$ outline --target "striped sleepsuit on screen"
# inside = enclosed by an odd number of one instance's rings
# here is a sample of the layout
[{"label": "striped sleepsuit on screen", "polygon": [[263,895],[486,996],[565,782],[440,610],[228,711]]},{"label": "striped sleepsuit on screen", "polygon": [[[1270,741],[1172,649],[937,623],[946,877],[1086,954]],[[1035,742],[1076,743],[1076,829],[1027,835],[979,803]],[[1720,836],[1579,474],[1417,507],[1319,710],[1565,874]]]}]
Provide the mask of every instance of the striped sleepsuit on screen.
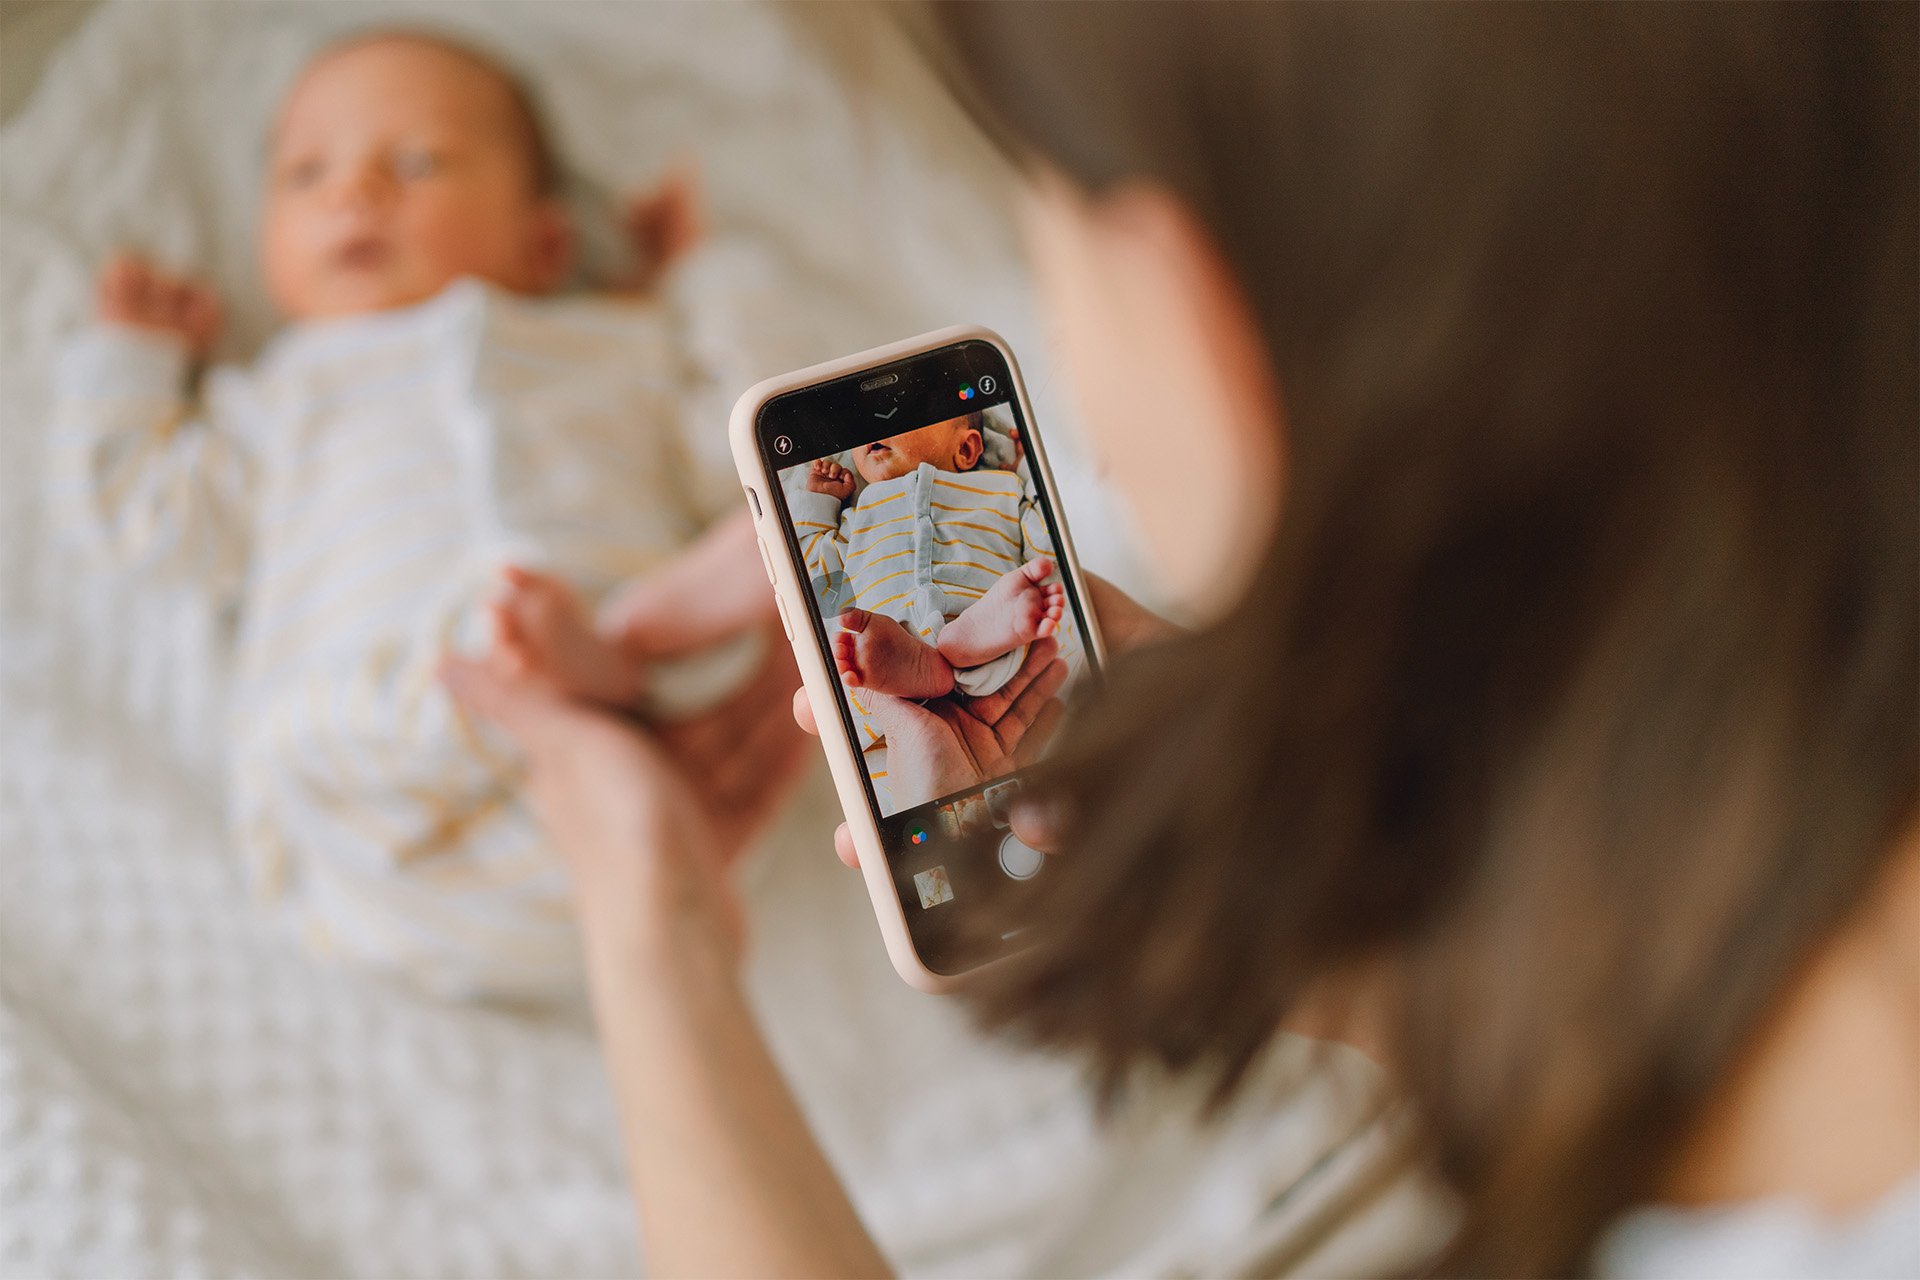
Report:
[{"label": "striped sleepsuit on screen", "polygon": [[453,705],[433,676],[442,652],[484,644],[484,604],[508,560],[560,573],[590,600],[620,580],[654,567],[733,500],[730,470],[701,462],[679,430],[676,359],[662,319],[649,308],[589,299],[523,300],[468,280],[414,308],[298,327],[279,338],[252,369],[216,369],[189,402],[185,351],[163,336],[103,327],[78,337],[59,368],[56,507],[76,540],[124,568],[218,592],[239,603],[238,676],[232,696],[231,814],[237,841],[260,894],[281,905],[316,949],[409,978],[444,994],[510,999],[571,997],[579,978],[564,872],[518,797],[519,763],[507,743]]},{"label": "striped sleepsuit on screen", "polygon": [[[865,486],[848,505],[829,495],[802,490],[787,494],[790,512],[816,598],[828,620],[852,606],[892,617],[932,645],[946,624],[1012,570],[1038,556],[1056,554],[1044,516],[1020,472],[985,468],[953,473],[923,462],[913,473]],[[976,697],[1005,686],[1025,657],[1024,646],[993,661],[954,673],[959,691]],[[848,691],[876,789],[884,790],[885,770],[882,737],[869,720],[868,692],[857,689]],[[1070,611],[1059,632],[1062,656],[1076,669],[1080,650]]]}]

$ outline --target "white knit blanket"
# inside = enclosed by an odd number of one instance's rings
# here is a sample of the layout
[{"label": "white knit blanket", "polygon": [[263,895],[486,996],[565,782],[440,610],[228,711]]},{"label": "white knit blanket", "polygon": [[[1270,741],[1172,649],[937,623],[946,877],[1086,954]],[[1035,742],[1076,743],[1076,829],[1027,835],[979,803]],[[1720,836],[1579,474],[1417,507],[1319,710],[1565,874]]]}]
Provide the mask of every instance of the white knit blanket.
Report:
[{"label": "white knit blanket", "polygon": [[[91,273],[109,248],[127,243],[214,274],[232,304],[231,354],[245,355],[268,329],[252,259],[253,183],[271,103],[314,42],[356,21],[440,23],[504,47],[535,77],[574,164],[609,189],[641,185],[679,152],[702,160],[723,268],[688,283],[683,301],[712,358],[738,370],[729,394],[759,376],[956,320],[991,323],[1027,352],[1081,539],[1097,566],[1116,543],[1100,496],[1077,464],[1033,331],[994,168],[892,36],[822,12],[809,25],[759,6],[523,4],[385,6],[126,2],[102,8],[55,60],[34,101],[0,133],[0,1245],[0,1276],[616,1276],[637,1271],[636,1241],[601,1064],[586,1028],[430,1003],[317,964],[257,916],[242,891],[221,821],[219,754],[228,622],[199,600],[81,573],[47,537],[40,498],[49,352],[88,310]],[[1195,1129],[1172,1095],[1148,1094],[1105,1130],[1094,1123],[1075,1069],[982,1040],[957,1004],[912,993],[890,973],[860,882],[830,855],[831,793],[816,784],[749,869],[752,989],[781,1063],[882,1246],[909,1272],[955,1275],[1205,1271],[1293,1184],[1353,1130],[1352,1103],[1326,1082],[1216,1130]],[[852,48],[859,92],[823,50]]]}]

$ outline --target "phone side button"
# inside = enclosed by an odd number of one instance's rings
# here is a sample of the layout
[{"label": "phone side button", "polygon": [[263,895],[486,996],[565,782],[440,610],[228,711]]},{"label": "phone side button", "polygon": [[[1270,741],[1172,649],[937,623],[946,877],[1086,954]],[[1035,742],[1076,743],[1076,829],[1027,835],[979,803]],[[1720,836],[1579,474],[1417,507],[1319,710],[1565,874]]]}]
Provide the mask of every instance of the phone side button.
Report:
[{"label": "phone side button", "polygon": [[775,583],[775,577],[771,562],[770,553],[763,540],[756,536],[756,542],[770,586]]},{"label": "phone side button", "polygon": [[793,634],[784,605],[783,599],[776,594],[775,599],[777,613],[786,637],[790,642],[793,638]]},{"label": "phone side button", "polygon": [[761,504],[756,492],[749,486],[743,486],[747,498],[751,509],[753,518],[757,520],[761,518],[762,514]]}]

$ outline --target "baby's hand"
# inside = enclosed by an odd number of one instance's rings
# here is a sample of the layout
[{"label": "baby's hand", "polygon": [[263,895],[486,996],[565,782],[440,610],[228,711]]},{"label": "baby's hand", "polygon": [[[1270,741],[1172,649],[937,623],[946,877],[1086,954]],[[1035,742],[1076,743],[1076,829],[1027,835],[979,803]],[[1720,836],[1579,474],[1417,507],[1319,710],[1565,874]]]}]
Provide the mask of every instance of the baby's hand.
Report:
[{"label": "baby's hand", "polygon": [[210,288],[200,282],[162,272],[135,254],[121,253],[108,262],[98,277],[98,315],[104,321],[174,334],[184,339],[195,360],[205,360],[218,334],[222,320],[220,300]]},{"label": "baby's hand", "polygon": [[622,283],[625,290],[642,292],[656,288],[670,268],[696,248],[706,234],[696,170],[684,164],[667,175],[655,190],[632,197],[626,207],[626,234],[641,262],[633,278]]},{"label": "baby's hand", "polygon": [[806,485],[808,491],[828,495],[843,503],[853,496],[855,482],[851,472],[829,459],[822,458],[814,462],[808,475]]}]

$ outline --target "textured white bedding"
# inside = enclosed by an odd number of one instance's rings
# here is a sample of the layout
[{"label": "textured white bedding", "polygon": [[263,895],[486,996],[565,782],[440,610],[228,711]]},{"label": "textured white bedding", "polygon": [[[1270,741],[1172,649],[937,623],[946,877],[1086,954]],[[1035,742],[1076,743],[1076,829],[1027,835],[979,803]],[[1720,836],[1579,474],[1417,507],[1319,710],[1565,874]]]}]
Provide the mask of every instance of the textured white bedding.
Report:
[{"label": "textured white bedding", "polygon": [[[574,163],[611,189],[641,184],[678,152],[701,157],[718,232],[713,263],[687,281],[682,300],[712,357],[734,369],[715,406],[755,377],[942,324],[971,319],[998,327],[1025,351],[1088,560],[1112,569],[1119,551],[1100,496],[1075,461],[1033,332],[991,163],[893,41],[832,12],[808,30],[761,6],[544,4],[327,6],[128,2],[103,6],[53,62],[33,101],[0,132],[0,1275],[604,1276],[638,1269],[607,1089],[585,1028],[429,1003],[314,964],[247,903],[222,832],[218,764],[227,621],[198,600],[83,574],[45,536],[39,494],[50,351],[88,311],[91,272],[108,248],[126,243],[215,274],[233,305],[232,354],[245,354],[269,325],[251,265],[252,181],[270,104],[315,40],[366,20],[442,23],[505,47],[535,76]],[[1214,1271],[1277,1193],[1293,1188],[1262,1231],[1285,1236],[1288,1215],[1330,1203],[1356,1104],[1327,1077],[1286,1106],[1201,1133],[1171,1096],[1145,1096],[1105,1132],[1094,1125],[1074,1070],[980,1040],[955,1004],[911,993],[889,970],[860,885],[830,856],[831,792],[815,785],[751,867],[752,987],[779,1057],[883,1247],[908,1271],[951,1275]],[[820,54],[821,32],[854,42],[885,105],[862,104]]]}]

